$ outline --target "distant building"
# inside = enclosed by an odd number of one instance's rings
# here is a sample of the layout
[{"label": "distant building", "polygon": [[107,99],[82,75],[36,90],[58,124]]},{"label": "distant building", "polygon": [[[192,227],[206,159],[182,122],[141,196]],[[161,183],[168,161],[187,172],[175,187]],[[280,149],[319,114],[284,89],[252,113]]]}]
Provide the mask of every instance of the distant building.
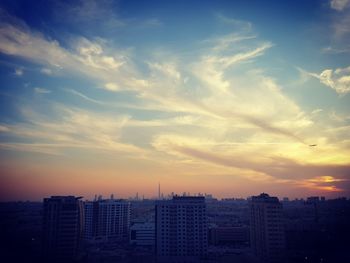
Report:
[{"label": "distant building", "polygon": [[160,262],[165,261],[184,261],[189,262],[199,260],[207,255],[207,223],[205,199],[204,197],[180,196],[175,196],[170,200],[157,201],[156,206],[156,251],[157,257]]},{"label": "distant building", "polygon": [[283,202],[289,202],[289,198],[287,197],[283,197]]},{"label": "distant building", "polygon": [[320,200],[321,199],[317,196],[313,196],[311,197],[307,197],[307,201],[305,202],[310,203],[318,203]]},{"label": "distant building", "polygon": [[249,228],[246,226],[216,226],[209,229],[209,242],[214,245],[237,245],[235,246],[246,245],[249,241]]},{"label": "distant building", "polygon": [[252,249],[256,256],[263,262],[273,263],[284,262],[285,250],[285,237],[284,226],[282,216],[282,206],[277,197],[271,197],[267,194],[263,193],[258,196],[253,196],[250,202],[250,240]]},{"label": "distant building", "polygon": [[75,260],[78,254],[78,250],[82,236],[83,224],[83,207],[79,197],[69,196],[53,196],[50,198],[44,198],[43,223],[43,256],[45,262],[71,262]]},{"label": "distant building", "polygon": [[136,223],[130,227],[130,244],[137,246],[139,246],[153,248],[155,247],[155,224],[150,222],[146,222],[142,223]]},{"label": "distant building", "polygon": [[84,238],[87,239],[100,238],[120,240],[128,240],[129,236],[130,218],[130,203],[124,200],[110,199],[104,200],[90,201],[84,202],[85,219]]}]

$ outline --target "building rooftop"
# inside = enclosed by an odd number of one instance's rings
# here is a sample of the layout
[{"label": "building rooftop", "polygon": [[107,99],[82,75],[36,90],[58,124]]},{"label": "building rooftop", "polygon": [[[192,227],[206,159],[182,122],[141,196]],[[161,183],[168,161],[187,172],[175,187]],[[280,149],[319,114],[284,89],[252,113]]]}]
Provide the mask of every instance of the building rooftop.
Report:
[{"label": "building rooftop", "polygon": [[252,196],[252,202],[257,203],[257,202],[270,203],[279,203],[279,201],[277,197],[272,197],[265,193],[262,193],[258,196]]}]

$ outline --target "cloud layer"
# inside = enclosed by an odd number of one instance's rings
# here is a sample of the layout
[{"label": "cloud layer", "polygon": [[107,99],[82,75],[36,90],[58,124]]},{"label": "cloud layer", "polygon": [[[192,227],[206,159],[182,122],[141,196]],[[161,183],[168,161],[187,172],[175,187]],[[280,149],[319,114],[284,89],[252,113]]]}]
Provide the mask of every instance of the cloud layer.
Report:
[{"label": "cloud layer", "polygon": [[[46,35],[28,26],[25,22],[6,14],[0,25],[0,51],[3,55],[36,65],[32,71],[41,76],[43,82],[30,86],[32,95],[24,92],[16,102],[17,120],[10,120],[3,118],[0,124],[0,132],[4,139],[0,143],[1,150],[24,153],[33,152],[38,159],[41,155],[65,156],[72,160],[93,155],[96,164],[100,158],[117,159],[136,167],[152,166],[151,171],[160,175],[166,171],[183,181],[190,180],[184,176],[219,175],[235,182],[279,186],[333,193],[346,192],[344,185],[348,182],[350,167],[350,151],[349,125],[347,116],[336,118],[327,110],[303,107],[285,88],[282,83],[266,71],[263,61],[275,47],[274,43],[258,37],[251,22],[238,20],[217,13],[214,17],[222,25],[229,26],[232,31],[202,39],[191,48],[196,51],[188,55],[167,47],[153,50],[144,56],[137,56],[138,50],[118,46],[111,40],[97,36],[73,35],[65,42]],[[60,7],[70,14],[68,18],[78,23],[86,21],[124,27],[136,21],[125,21],[108,9],[108,0],[98,7],[96,1],[86,1],[82,6]],[[318,79],[324,85],[345,96],[350,90],[350,67],[326,69],[319,73],[303,73]],[[347,1],[331,1],[331,8],[341,11],[346,9]],[[159,19],[142,20],[145,26],[165,26]],[[25,77],[22,68],[16,66],[15,75]],[[108,19],[99,21],[105,15]],[[44,83],[53,85],[47,88]]]}]

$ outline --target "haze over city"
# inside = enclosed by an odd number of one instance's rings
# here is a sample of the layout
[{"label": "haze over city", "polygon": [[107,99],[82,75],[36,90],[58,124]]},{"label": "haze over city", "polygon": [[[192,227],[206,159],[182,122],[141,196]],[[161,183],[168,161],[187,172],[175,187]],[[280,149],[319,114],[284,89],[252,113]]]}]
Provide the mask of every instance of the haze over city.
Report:
[{"label": "haze over city", "polygon": [[296,198],[315,195],[333,198],[350,195],[350,4],[349,0],[314,1],[93,1],[3,1],[0,6],[0,201],[39,200],[50,195],[76,195],[92,199],[96,193],[108,196],[112,193],[118,197],[140,196],[157,197],[159,181],[162,193],[209,193],[216,197],[245,197],[267,191],[272,196]]}]

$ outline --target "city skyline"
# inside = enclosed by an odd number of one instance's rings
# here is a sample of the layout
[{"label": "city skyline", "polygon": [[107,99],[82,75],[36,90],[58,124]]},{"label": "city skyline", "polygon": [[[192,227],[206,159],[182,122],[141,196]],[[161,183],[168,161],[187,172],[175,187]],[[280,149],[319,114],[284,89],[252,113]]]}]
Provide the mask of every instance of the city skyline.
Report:
[{"label": "city skyline", "polygon": [[209,193],[218,198],[233,197],[246,197],[265,192],[277,197],[304,198],[309,196],[350,197],[350,0],[308,1],[157,1],[94,1],[42,1],[35,3],[19,1],[1,1],[0,9],[0,201],[27,200],[38,200],[51,195],[76,195],[92,199],[95,194],[108,196],[112,193],[123,198],[138,194],[148,197],[159,196],[159,181],[162,193]]}]

